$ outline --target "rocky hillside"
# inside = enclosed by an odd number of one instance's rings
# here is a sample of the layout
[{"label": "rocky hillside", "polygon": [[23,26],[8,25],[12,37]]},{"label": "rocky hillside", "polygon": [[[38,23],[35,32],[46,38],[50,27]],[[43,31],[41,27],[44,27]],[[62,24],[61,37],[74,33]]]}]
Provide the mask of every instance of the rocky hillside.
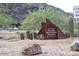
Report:
[{"label": "rocky hillside", "polygon": [[2,13],[6,14],[11,17],[13,18],[13,20],[17,21],[15,22],[20,22],[26,18],[29,12],[33,12],[37,11],[37,10],[42,8],[42,9],[48,6],[55,8],[60,11],[61,11],[69,16],[72,16],[72,14],[64,12],[64,11],[60,9],[53,6],[48,5],[45,3],[0,3],[0,15]]}]

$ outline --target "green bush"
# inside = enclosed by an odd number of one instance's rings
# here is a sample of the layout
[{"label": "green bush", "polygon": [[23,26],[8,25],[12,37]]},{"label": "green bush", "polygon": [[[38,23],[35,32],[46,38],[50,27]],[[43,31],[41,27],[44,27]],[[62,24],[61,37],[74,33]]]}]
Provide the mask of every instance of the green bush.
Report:
[{"label": "green bush", "polygon": [[0,24],[7,26],[8,26],[13,23],[15,23],[11,17],[10,17],[6,14],[0,14]]},{"label": "green bush", "polygon": [[51,22],[55,24],[62,30],[66,31],[68,28],[67,29],[69,17],[65,14],[63,12],[59,11],[58,10],[54,8],[55,9],[48,7],[45,9],[39,10],[35,12],[30,12],[27,17],[22,23],[22,28],[30,31],[36,31],[40,30],[41,26],[41,22],[45,22],[45,21],[47,17]]},{"label": "green bush", "polygon": [[73,19],[74,18],[70,17],[69,22],[69,28],[68,26],[69,30],[69,34],[72,38],[74,35],[74,26]]}]

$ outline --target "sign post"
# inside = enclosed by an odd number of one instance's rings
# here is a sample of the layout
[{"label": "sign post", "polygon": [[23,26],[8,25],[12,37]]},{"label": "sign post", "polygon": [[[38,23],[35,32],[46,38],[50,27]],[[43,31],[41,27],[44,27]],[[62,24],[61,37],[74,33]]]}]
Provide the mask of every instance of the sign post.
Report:
[{"label": "sign post", "polygon": [[77,33],[77,37],[79,41],[79,5],[75,6],[74,5],[73,11],[74,15],[74,19],[75,19],[77,26],[77,31],[78,29]]}]

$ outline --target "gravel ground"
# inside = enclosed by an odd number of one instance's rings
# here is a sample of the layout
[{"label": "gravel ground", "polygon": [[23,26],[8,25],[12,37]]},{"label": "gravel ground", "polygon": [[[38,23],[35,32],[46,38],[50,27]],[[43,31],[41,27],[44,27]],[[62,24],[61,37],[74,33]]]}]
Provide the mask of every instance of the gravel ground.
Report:
[{"label": "gravel ground", "polygon": [[[23,56],[21,52],[22,52],[24,48],[30,47],[31,45],[35,43],[40,44],[40,45],[42,49],[42,51],[43,53],[38,55],[39,56],[78,56],[79,54],[79,52],[73,51],[70,50],[70,46],[73,40],[73,39],[68,38],[70,39],[65,39],[61,40],[63,39],[57,40],[27,40],[29,39],[24,40],[20,40],[11,42],[12,41],[6,40],[0,41],[0,56]],[[36,55],[36,56],[37,56],[37,55]]]},{"label": "gravel ground", "polygon": [[16,41],[16,39],[14,40],[10,39],[12,40],[7,40],[5,39],[12,36],[16,36],[15,33],[15,32],[4,31],[0,31],[0,37],[4,36],[2,37],[4,38],[0,38],[0,56],[24,56],[22,53],[23,49],[26,48],[30,47],[31,46],[35,43],[39,44],[41,46],[42,50],[43,53],[38,55],[34,55],[37,56],[79,56],[79,52],[73,51],[70,50],[70,46],[74,40],[74,39],[69,38],[67,39],[53,40],[27,40],[29,39],[21,40],[17,39]]}]

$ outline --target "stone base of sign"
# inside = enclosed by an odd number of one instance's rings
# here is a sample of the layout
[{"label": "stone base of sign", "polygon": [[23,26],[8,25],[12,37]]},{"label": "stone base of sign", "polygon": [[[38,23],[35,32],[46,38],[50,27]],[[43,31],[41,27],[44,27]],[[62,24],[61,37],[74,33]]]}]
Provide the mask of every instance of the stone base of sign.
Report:
[{"label": "stone base of sign", "polygon": [[79,51],[79,39],[77,37],[73,43],[72,42],[71,49],[73,51]]}]

